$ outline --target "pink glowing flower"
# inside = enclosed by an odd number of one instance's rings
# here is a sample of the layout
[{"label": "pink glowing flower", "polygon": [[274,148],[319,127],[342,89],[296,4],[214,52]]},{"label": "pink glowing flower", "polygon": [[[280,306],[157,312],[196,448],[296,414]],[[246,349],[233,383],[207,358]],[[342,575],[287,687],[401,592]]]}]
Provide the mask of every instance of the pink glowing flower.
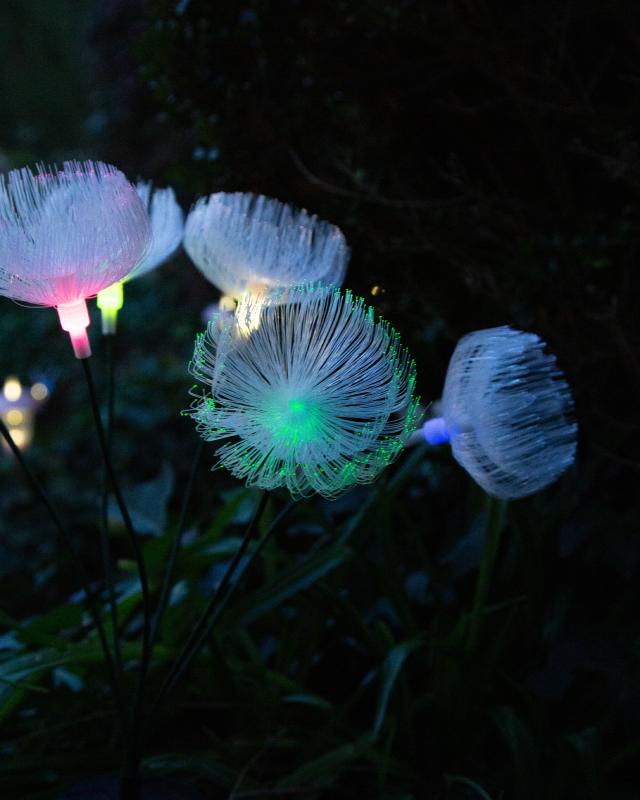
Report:
[{"label": "pink glowing flower", "polygon": [[90,322],[85,299],[126,276],[141,259],[149,243],[150,229],[148,213],[136,189],[118,169],[101,162],[72,162],[64,162],[62,169],[40,166],[35,174],[28,168],[10,171],[6,179],[0,176],[0,294],[24,303],[55,307],[63,329],[69,332],[76,356],[84,359],[91,354],[86,328]]}]

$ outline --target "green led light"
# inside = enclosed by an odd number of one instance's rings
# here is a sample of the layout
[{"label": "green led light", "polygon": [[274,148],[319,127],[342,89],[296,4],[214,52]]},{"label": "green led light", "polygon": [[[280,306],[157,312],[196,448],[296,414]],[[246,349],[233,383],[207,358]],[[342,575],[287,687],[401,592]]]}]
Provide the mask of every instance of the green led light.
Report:
[{"label": "green led light", "polygon": [[111,335],[115,334],[117,326],[117,318],[118,312],[123,306],[123,282],[117,282],[100,291],[97,296],[97,306],[101,310],[102,326],[102,331],[104,335]]},{"label": "green led light", "polygon": [[97,296],[97,306],[101,311],[108,310],[119,311],[123,306],[123,283],[119,281],[100,291]]}]

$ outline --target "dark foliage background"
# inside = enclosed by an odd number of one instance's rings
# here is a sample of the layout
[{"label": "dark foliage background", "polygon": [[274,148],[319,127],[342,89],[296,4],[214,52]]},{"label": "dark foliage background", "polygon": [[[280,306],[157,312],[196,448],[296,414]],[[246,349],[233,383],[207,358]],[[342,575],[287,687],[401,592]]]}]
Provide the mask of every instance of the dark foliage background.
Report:
[{"label": "dark foliage background", "polygon": [[[538,496],[510,505],[479,644],[469,651],[466,635],[486,523],[486,500],[445,451],[412,449],[373,487],[355,489],[334,504],[316,500],[298,506],[270,543],[184,686],[155,720],[147,739],[147,771],[189,776],[207,797],[414,798],[638,798],[639,637],[637,620],[640,337],[638,322],[640,12],[632,0],[537,2],[274,2],[6,0],[0,12],[0,165],[4,171],[27,163],[89,157],[112,161],[130,174],[174,186],[186,210],[198,195],[220,190],[257,191],[304,207],[343,228],[353,251],[346,284],[399,328],[418,364],[421,395],[436,400],[455,341],[467,331],[504,323],[541,334],[557,357],[574,390],[580,429],[579,463],[558,484]],[[7,454],[0,455],[0,792],[3,797],[56,797],[68,781],[117,768],[119,745],[96,643],[83,622],[75,570]],[[158,586],[196,441],[192,425],[178,413],[189,403],[187,366],[203,308],[216,293],[180,254],[165,268],[130,286],[117,343],[117,463],[141,513],[155,511],[143,540],[154,586]],[[101,585],[96,518],[101,471],[80,372],[50,310],[23,310],[4,300],[0,320],[0,375],[17,374],[25,383],[45,376],[54,387],[28,455],[69,522],[97,585]],[[236,545],[257,498],[224,473],[198,472],[180,580],[150,679],[153,690]],[[120,601],[133,659],[140,622],[129,551],[115,519]],[[97,372],[104,356],[96,318],[92,328]],[[278,494],[269,503],[270,518],[287,502]]]}]

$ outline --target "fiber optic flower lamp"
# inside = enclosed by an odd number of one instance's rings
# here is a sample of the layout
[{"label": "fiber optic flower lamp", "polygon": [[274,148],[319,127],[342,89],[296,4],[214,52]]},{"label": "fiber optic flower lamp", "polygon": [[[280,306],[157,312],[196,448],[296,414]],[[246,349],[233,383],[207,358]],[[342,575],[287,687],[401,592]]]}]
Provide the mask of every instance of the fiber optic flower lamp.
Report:
[{"label": "fiber optic flower lamp", "polygon": [[285,300],[281,290],[301,284],[320,282],[326,285],[340,286],[344,278],[350,251],[342,233],[337,227],[274,199],[247,193],[217,193],[199,200],[186,217],[184,248],[198,269],[222,292],[221,307],[228,308],[247,294],[253,295],[254,323],[259,315],[259,300],[273,296],[274,291],[280,291],[280,301]]},{"label": "fiber optic flower lamp", "polygon": [[449,363],[441,405],[441,415],[424,423],[422,430],[425,440],[434,446],[449,442],[455,459],[487,493],[497,498],[510,499],[524,497],[542,489],[556,480],[575,460],[577,426],[573,417],[573,402],[568,384],[556,364],[555,357],[545,352],[545,343],[536,335],[504,326],[470,333],[460,340]]},{"label": "fiber optic flower lamp", "polygon": [[35,174],[28,168],[15,170],[0,178],[0,294],[20,302],[56,308],[61,326],[69,334],[76,358],[83,359],[91,355],[87,329],[90,322],[86,299],[125,277],[141,259],[148,245],[150,232],[148,213],[135,188],[118,169],[101,162],[82,162],[64,162],[62,169],[40,166]]},{"label": "fiber optic flower lamp", "polygon": [[295,498],[315,492],[332,499],[356,483],[371,483],[400,453],[417,424],[417,399],[415,395],[415,364],[399,340],[397,333],[384,321],[375,319],[373,310],[348,292],[325,286],[303,286],[288,290],[286,302],[268,301],[260,308],[259,325],[247,335],[238,316],[222,314],[208,324],[206,332],[198,336],[190,371],[206,388],[195,397],[190,413],[205,441],[225,441],[216,452],[220,465],[250,485],[268,489],[285,486]]},{"label": "fiber optic flower lamp", "polygon": [[151,229],[151,239],[149,247],[142,258],[125,278],[98,292],[97,305],[101,312],[102,332],[106,335],[115,334],[117,327],[117,316],[124,303],[124,284],[149,272],[167,261],[176,251],[181,244],[184,228],[184,215],[176,199],[173,189],[167,188],[153,190],[150,182],[137,182],[136,189],[148,212]]}]

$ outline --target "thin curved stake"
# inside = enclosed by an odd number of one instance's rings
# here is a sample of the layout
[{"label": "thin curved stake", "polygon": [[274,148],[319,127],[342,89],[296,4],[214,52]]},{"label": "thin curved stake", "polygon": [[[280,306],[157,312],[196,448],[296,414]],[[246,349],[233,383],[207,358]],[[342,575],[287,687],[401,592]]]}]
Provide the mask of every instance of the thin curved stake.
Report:
[{"label": "thin curved stake", "polygon": [[141,586],[143,607],[143,630],[142,653],[131,711],[131,734],[123,771],[123,782],[136,784],[139,765],[139,743],[141,724],[141,707],[145,680],[150,660],[150,635],[151,629],[150,600],[146,568],[139,543],[113,467],[98,404],[96,392],[90,365],[90,358],[80,359],[85,374],[95,425],[106,468],[114,495],[122,516],[133,551]]},{"label": "thin curved stake", "polygon": [[[100,537],[103,566],[108,595],[112,629],[112,643],[116,670],[120,679],[123,671],[119,632],[119,623],[113,574],[111,567],[112,557],[109,534],[108,511],[109,483],[106,468],[103,477],[100,516]],[[113,335],[105,335],[103,339],[105,346],[106,360],[107,412],[105,430],[107,446],[111,452],[115,399],[115,381],[113,359]]]}]

